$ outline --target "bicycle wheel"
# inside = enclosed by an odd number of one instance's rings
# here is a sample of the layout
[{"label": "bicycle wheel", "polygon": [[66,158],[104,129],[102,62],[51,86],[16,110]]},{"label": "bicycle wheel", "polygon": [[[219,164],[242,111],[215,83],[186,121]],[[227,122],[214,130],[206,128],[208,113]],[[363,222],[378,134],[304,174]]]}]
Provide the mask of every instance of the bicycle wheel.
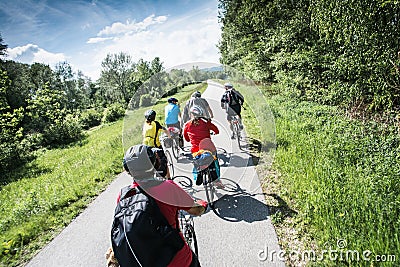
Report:
[{"label": "bicycle wheel", "polygon": [[180,151],[178,140],[177,138],[173,138],[172,147],[171,146],[172,152],[172,153],[175,159],[178,160],[179,156],[179,149]]},{"label": "bicycle wheel", "polygon": [[241,142],[240,144],[241,134],[239,124],[240,123],[236,123],[234,126],[234,128],[238,144],[239,149],[241,149]]},{"label": "bicycle wheel", "polygon": [[173,177],[174,182],[179,185],[184,189],[192,189],[193,184],[193,180],[190,178],[186,176],[182,176],[178,175],[178,176]]},{"label": "bicycle wheel", "polygon": [[214,204],[215,190],[213,182],[211,181],[211,177],[208,169],[203,175],[204,175],[203,180],[203,184],[205,189],[207,200],[211,208],[212,207],[213,209]]},{"label": "bicycle wheel", "polygon": [[198,251],[197,238],[194,229],[193,225],[192,225],[189,223],[188,222],[185,226],[184,233],[185,238],[189,246],[192,250],[198,257]]},{"label": "bicycle wheel", "polygon": [[193,219],[191,215],[184,211],[180,210],[179,213],[179,226],[186,242],[193,251],[194,252],[198,255],[198,250],[197,239],[194,228],[194,223]]},{"label": "bicycle wheel", "polygon": [[168,162],[167,166],[169,169],[170,175],[172,179],[174,176],[174,168],[171,154],[170,153],[168,150],[165,150],[164,152]]}]

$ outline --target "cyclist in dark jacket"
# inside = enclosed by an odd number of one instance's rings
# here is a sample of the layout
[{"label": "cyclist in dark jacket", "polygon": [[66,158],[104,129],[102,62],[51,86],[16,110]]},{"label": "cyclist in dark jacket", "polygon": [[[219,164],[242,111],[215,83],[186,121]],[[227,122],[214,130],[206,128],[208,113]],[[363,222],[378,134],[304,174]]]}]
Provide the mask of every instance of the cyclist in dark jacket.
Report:
[{"label": "cyclist in dark jacket", "polygon": [[[232,84],[228,83],[223,84],[226,91],[225,91],[221,98],[221,108],[225,109],[227,114],[227,119],[230,125],[230,129],[233,130],[232,122],[231,121],[233,116],[237,115],[239,120],[239,125],[240,129],[244,129],[243,128],[241,117],[241,106],[243,105],[244,99],[242,95],[236,90],[234,89]],[[233,133],[231,139],[234,139],[235,137]]]}]

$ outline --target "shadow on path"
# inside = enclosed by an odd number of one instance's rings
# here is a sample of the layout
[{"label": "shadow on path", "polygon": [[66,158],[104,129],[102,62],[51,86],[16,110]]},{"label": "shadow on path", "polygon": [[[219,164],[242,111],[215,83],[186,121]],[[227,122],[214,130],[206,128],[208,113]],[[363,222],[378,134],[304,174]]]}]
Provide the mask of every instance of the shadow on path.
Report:
[{"label": "shadow on path", "polygon": [[236,222],[245,221],[251,223],[251,222],[267,220],[269,213],[268,206],[262,202],[254,198],[252,195],[240,193],[236,195],[226,195],[222,197],[215,202],[214,207],[214,213],[219,217],[224,220],[232,222]]},{"label": "shadow on path", "polygon": [[[246,189],[241,188],[239,184],[232,180],[225,178],[221,178],[226,188],[218,192],[219,198],[214,204],[212,211],[220,218],[226,221],[235,222],[245,221],[249,223],[260,221],[267,220],[269,216],[277,216],[282,219],[288,217],[292,217],[298,213],[291,209],[283,199],[276,194],[267,194],[265,193],[253,194],[246,192]],[[271,197],[277,202],[277,205],[267,205],[263,202],[257,199],[256,197],[261,195]]]}]

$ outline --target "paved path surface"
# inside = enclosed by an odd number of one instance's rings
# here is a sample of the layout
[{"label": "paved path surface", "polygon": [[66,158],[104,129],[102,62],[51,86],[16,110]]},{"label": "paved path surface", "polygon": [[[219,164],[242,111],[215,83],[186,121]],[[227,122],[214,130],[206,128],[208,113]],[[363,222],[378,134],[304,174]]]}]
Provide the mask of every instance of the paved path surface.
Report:
[{"label": "paved path surface", "polygon": [[[264,204],[264,200],[257,175],[248,154],[239,148],[235,140],[231,140],[229,128],[226,122],[225,114],[220,111],[219,100],[224,90],[222,87],[210,82],[207,90],[203,95],[208,100],[214,111],[215,118],[213,122],[218,125],[221,134],[211,137],[219,149],[222,182],[226,184],[226,189],[216,191],[219,198],[215,205],[215,213],[211,210],[194,220],[199,249],[199,258],[202,266],[286,266],[278,258],[279,248],[275,231],[268,216],[268,206]],[[122,172],[108,188],[93,201],[83,213],[79,216],[67,227],[29,263],[25,266],[53,267],[58,266],[72,267],[81,266],[92,267],[105,266],[105,253],[110,244],[110,232],[116,198],[121,187],[131,183],[131,178]],[[191,167],[184,158],[174,162],[175,174],[191,177]],[[205,199],[204,192],[201,186],[194,185],[192,189],[188,190],[193,196]]]}]

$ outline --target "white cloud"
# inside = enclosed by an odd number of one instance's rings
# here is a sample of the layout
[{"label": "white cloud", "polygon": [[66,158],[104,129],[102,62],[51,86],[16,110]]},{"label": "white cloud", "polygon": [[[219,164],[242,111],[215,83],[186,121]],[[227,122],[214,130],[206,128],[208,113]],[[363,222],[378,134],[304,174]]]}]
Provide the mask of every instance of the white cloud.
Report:
[{"label": "white cloud", "polygon": [[97,54],[102,60],[107,53],[117,52],[121,51],[130,54],[135,61],[141,58],[147,60],[151,60],[157,56],[164,62],[164,66],[168,68],[178,65],[197,61],[219,63],[219,53],[216,45],[220,37],[221,31],[216,19],[209,19],[203,17],[197,21],[193,17],[189,17],[177,24],[173,21],[166,23],[160,28],[139,32],[135,34],[122,36],[113,40],[113,43],[104,47]]},{"label": "white cloud", "polygon": [[89,44],[101,43],[102,42],[113,39],[112,37],[103,38],[101,37],[95,37],[93,38],[88,38],[90,39],[86,42]]},{"label": "white cloud", "polygon": [[131,22],[128,20],[125,24],[120,22],[116,22],[111,25],[112,26],[107,26],[97,34],[97,36],[114,35],[130,33],[133,33],[145,30],[150,26],[156,24],[160,24],[166,21],[168,17],[164,16],[159,16],[155,17],[154,13],[143,20],[143,21],[136,23],[135,21]]},{"label": "white cloud", "polygon": [[[101,70],[101,61],[110,53],[116,53],[123,52],[131,55],[135,62],[141,58],[148,62],[158,56],[166,69],[189,63],[200,62],[219,63],[219,52],[217,46],[221,33],[220,25],[218,23],[216,9],[203,9],[191,15],[185,14],[179,17],[167,17],[151,15],[139,23],[115,23],[99,32],[98,37],[91,38],[86,42],[91,45],[91,49],[83,52],[78,56],[71,58],[73,64],[94,80],[99,78]],[[147,27],[156,23],[155,21],[161,21],[156,27]],[[110,36],[112,33],[119,35]]]},{"label": "white cloud", "polygon": [[8,48],[7,51],[8,58],[12,60],[19,61],[24,63],[31,64],[35,62],[42,63],[50,65],[53,65],[57,63],[62,61],[66,61],[66,56],[62,53],[52,53],[45,50],[36,45],[32,44],[26,44],[28,45],[12,48]]}]

